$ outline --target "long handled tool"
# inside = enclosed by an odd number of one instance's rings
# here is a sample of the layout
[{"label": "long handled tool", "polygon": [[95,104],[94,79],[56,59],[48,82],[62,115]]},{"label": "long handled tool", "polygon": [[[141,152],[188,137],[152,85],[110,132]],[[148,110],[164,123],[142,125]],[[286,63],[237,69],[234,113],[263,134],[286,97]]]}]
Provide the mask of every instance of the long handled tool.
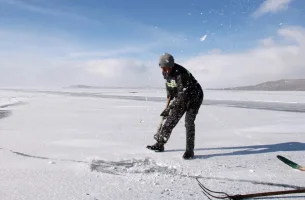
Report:
[{"label": "long handled tool", "polygon": [[[158,142],[160,139],[160,134],[162,130],[164,122],[165,122],[166,118],[167,117],[161,116],[161,121],[158,127],[156,134],[154,135],[154,139]],[[148,145],[145,147],[151,150],[155,150],[156,152],[156,150],[160,152],[164,151],[164,146],[162,149],[161,147],[156,149],[154,146],[155,145]],[[169,104],[170,104],[171,98],[169,97],[168,99],[167,97],[166,108],[164,109],[168,108]]]},{"label": "long handled tool", "polygon": [[202,192],[207,196],[207,198],[211,200],[211,198],[219,199],[238,200],[247,199],[251,198],[262,197],[271,196],[288,194],[305,193],[305,187],[303,190],[302,188],[295,190],[276,191],[259,193],[246,194],[240,195],[230,195],[224,192],[213,191],[207,188],[196,178],[200,187],[202,188]]},{"label": "long handled tool", "polygon": [[[158,128],[157,133],[159,132],[163,124],[163,121],[167,118],[163,116],[161,116],[161,121]],[[168,107],[171,100],[170,96],[168,99],[167,97],[166,108]]]},{"label": "long handled tool", "polygon": [[297,169],[301,171],[305,171],[305,166],[302,166],[284,157],[280,155],[277,155],[277,158],[286,164],[295,169]]}]

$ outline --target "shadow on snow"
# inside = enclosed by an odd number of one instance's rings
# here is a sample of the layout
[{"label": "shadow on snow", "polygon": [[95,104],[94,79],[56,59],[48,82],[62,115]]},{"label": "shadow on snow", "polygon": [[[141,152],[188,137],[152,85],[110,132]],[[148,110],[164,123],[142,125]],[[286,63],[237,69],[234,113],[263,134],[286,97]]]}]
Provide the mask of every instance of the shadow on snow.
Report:
[{"label": "shadow on snow", "polygon": [[[195,158],[200,159],[205,159],[213,157],[222,156],[234,156],[243,155],[260,154],[267,153],[280,152],[301,151],[305,151],[305,143],[297,142],[288,142],[284,143],[275,144],[259,145],[243,146],[233,147],[227,147],[207,148],[195,148],[195,151],[206,151],[206,155],[196,155]],[[207,152],[212,150],[228,150],[231,152],[209,154],[209,152]],[[185,149],[174,149],[172,150],[165,150],[165,152],[185,151]]]}]

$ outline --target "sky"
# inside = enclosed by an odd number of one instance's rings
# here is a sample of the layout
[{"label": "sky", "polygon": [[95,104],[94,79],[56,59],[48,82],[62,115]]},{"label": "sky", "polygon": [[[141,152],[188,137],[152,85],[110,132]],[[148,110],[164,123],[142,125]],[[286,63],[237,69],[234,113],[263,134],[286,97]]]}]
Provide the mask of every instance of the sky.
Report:
[{"label": "sky", "polygon": [[130,87],[153,86],[164,86],[164,81],[158,63],[159,57],[165,52],[171,53],[175,57],[175,62],[182,65],[190,71],[204,88],[214,88],[250,85],[272,80],[296,78],[305,78],[305,10],[305,0],[192,0],[188,1],[166,0],[143,1],[137,0],[130,1],[116,0],[0,0],[0,87],[63,87],[79,84],[97,86],[115,86]]}]

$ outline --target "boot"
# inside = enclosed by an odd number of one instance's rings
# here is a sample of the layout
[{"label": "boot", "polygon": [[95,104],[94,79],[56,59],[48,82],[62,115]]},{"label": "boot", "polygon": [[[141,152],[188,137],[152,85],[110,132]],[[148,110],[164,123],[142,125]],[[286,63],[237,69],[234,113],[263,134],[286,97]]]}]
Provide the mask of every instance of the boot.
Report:
[{"label": "boot", "polygon": [[190,159],[194,157],[194,151],[185,151],[184,155],[183,153],[183,158],[186,159]]},{"label": "boot", "polygon": [[153,150],[157,152],[163,152],[164,150],[164,144],[157,143],[153,145],[148,145],[147,147],[148,149]]}]

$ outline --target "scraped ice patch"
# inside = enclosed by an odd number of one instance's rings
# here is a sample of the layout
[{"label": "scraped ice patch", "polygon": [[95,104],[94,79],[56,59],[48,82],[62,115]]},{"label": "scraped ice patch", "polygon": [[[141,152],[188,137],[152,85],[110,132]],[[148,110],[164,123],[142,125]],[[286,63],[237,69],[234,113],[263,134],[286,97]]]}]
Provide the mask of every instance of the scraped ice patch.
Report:
[{"label": "scraped ice patch", "polygon": [[177,167],[164,164],[158,163],[154,160],[150,158],[147,158],[143,159],[133,159],[129,160],[111,161],[97,160],[93,160],[91,165],[90,167],[92,171],[103,172],[106,170],[115,173],[133,173],[150,174],[154,173],[171,174],[177,174]]}]

